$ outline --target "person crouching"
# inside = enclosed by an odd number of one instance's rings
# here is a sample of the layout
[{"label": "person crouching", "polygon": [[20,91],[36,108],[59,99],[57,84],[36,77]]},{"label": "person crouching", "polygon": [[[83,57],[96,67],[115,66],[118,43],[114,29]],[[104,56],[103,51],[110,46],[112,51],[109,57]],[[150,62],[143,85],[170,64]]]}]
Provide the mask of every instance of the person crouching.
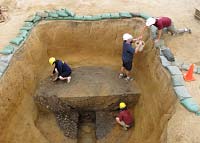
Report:
[{"label": "person crouching", "polygon": [[68,84],[71,80],[71,76],[70,76],[72,71],[68,64],[63,61],[59,60],[58,60],[53,57],[52,57],[48,59],[50,60],[49,61],[50,65],[55,65],[52,75],[56,75],[56,77],[52,80],[55,81],[59,79],[62,80],[67,80],[67,82]]},{"label": "person crouching", "polygon": [[131,114],[127,108],[126,104],[123,102],[122,101],[119,105],[120,111],[118,117],[116,117],[116,122],[121,125],[124,129],[124,130],[128,130],[128,127],[129,129],[132,125],[133,127],[133,118]]}]

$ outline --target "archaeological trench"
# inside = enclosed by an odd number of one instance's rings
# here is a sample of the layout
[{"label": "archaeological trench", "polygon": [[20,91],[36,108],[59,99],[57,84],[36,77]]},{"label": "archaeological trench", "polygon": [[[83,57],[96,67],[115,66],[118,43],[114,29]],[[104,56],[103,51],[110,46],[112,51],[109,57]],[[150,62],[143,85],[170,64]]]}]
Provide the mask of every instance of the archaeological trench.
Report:
[{"label": "archaeological trench", "polygon": [[[144,20],[140,18],[132,18],[130,19],[115,19],[95,21],[75,21],[71,20],[67,21],[42,21],[34,28],[26,41],[20,50],[15,53],[6,72],[4,74],[0,81],[0,92],[2,99],[0,105],[0,143],[79,143],[83,142],[88,143],[160,143],[165,142],[167,125],[168,121],[172,115],[174,105],[176,101],[169,73],[162,66],[160,62],[159,53],[153,45],[149,35],[149,31],[146,31],[144,38],[146,45],[143,51],[135,55],[133,75],[136,79],[130,83],[117,78],[121,64],[122,34],[128,32],[138,36],[144,24]],[[73,70],[72,81],[68,84],[62,81],[52,82],[49,76],[53,67],[49,66],[48,59],[51,56],[61,59],[70,64]],[[118,112],[118,103],[125,100],[135,119],[135,126],[128,131],[124,131],[120,126],[115,123],[115,117]]]}]

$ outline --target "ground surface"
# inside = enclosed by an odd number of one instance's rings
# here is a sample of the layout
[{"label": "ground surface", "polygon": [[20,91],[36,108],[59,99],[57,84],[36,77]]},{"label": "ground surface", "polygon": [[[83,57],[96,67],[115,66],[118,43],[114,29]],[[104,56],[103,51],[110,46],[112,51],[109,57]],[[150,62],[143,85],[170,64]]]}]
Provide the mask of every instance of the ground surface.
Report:
[{"label": "ground surface", "polygon": [[[81,67],[73,69],[72,78],[69,84],[65,81],[61,81],[59,80],[55,82],[50,81],[50,77],[48,77],[40,83],[40,85],[37,91],[36,96],[56,96],[63,101],[67,101],[69,105],[75,108],[87,110],[96,109],[100,110],[104,109],[108,110],[110,109],[114,110],[114,106],[122,99],[131,105],[136,104],[138,100],[140,92],[138,86],[134,80],[130,82],[123,79],[118,79],[118,71],[112,69],[107,67],[93,67],[87,66],[85,67]],[[123,96],[126,95],[126,97]]]},{"label": "ground surface", "polygon": [[[34,13],[39,10],[50,9],[64,7],[70,8],[70,9],[79,14],[91,14],[107,12],[123,11],[144,12],[154,16],[161,16],[163,15],[171,17],[177,27],[184,27],[189,26],[192,30],[192,34],[176,37],[166,37],[166,43],[172,50],[175,54],[177,58],[187,63],[199,63],[200,43],[200,22],[194,19],[193,15],[195,7],[199,7],[200,1],[198,0],[179,0],[175,1],[157,0],[152,1],[140,0],[99,0],[98,2],[94,0],[75,0],[71,1],[59,0],[44,0],[46,1],[32,0],[25,1],[21,0],[0,0],[0,3],[7,5],[10,9],[9,13],[10,19],[8,22],[0,24],[0,48],[6,45],[9,41],[9,40],[17,35],[18,30],[22,25],[27,16]],[[199,143],[200,139],[199,132],[200,126],[199,122],[200,118],[191,113],[186,110],[177,102],[176,111],[172,119],[169,122],[167,143]],[[200,77],[196,75],[197,81],[190,83],[185,84],[194,98],[200,103],[200,96],[199,98],[200,91],[199,87],[200,83]]]}]

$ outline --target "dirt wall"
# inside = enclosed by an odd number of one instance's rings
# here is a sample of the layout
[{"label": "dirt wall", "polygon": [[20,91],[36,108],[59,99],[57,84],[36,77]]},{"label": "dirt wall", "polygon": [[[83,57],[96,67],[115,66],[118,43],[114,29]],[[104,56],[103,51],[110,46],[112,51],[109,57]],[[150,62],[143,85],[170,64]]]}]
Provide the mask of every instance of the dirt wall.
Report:
[{"label": "dirt wall", "polygon": [[[47,22],[43,22],[34,28],[29,38],[19,52],[15,54],[7,71],[1,80],[0,93],[0,122],[0,142],[13,142],[20,143],[27,142],[34,143],[39,142],[43,143],[48,142],[37,129],[34,124],[34,121],[37,117],[37,110],[32,100],[32,96],[40,80],[41,79],[47,77],[50,70],[48,66],[48,57],[53,56],[61,58],[71,64],[72,67],[91,65],[105,66],[109,66],[115,69],[120,68],[121,62],[122,33],[129,32],[137,36],[142,28],[143,21],[140,19],[131,19],[127,20],[109,20],[94,22],[51,21]],[[163,69],[156,55],[156,50],[152,48],[151,42],[147,37],[149,33],[145,33],[145,41],[147,46],[143,52],[136,55],[134,61],[135,67],[134,74],[142,92],[139,102],[135,109],[130,109],[133,113],[135,110],[135,118],[136,126],[128,132],[122,132],[117,124],[109,135],[104,138],[97,141],[99,142],[143,142],[160,142],[160,136],[169,117],[168,112],[175,100],[175,98],[171,85],[170,77],[167,72]]]}]

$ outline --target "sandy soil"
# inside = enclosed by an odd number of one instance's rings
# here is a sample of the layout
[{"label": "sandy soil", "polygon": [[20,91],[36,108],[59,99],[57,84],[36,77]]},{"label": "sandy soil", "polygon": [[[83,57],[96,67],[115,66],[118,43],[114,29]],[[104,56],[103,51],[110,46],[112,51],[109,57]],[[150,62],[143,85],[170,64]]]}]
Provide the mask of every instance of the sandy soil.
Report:
[{"label": "sandy soil", "polygon": [[[71,1],[57,0],[47,0],[43,1],[35,0],[16,0],[18,1],[10,0],[0,0],[0,3],[9,7],[9,12],[10,20],[5,23],[0,24],[0,48],[8,44],[9,40],[17,35],[19,29],[22,25],[27,16],[32,14],[40,10],[57,8],[66,7],[79,14],[93,14],[97,13],[123,11],[144,12],[154,16],[161,16],[163,15],[171,17],[177,27],[189,27],[193,30],[191,35],[185,35],[177,37],[167,37],[166,40],[167,45],[170,47],[175,54],[177,58],[187,63],[198,63],[200,55],[199,56],[200,48],[200,21],[193,18],[194,8],[200,6],[200,0],[179,0],[175,1],[157,0],[152,1],[140,0],[99,0],[98,2],[94,0],[75,0]],[[172,119],[169,122],[167,143],[196,143],[200,142],[199,132],[200,127],[199,122],[200,118],[191,113],[187,111],[177,102],[176,111]],[[198,95],[200,92],[199,85],[199,81],[200,77],[196,75],[197,81],[191,83],[187,83],[186,85],[193,96],[200,104],[200,98]]]}]

